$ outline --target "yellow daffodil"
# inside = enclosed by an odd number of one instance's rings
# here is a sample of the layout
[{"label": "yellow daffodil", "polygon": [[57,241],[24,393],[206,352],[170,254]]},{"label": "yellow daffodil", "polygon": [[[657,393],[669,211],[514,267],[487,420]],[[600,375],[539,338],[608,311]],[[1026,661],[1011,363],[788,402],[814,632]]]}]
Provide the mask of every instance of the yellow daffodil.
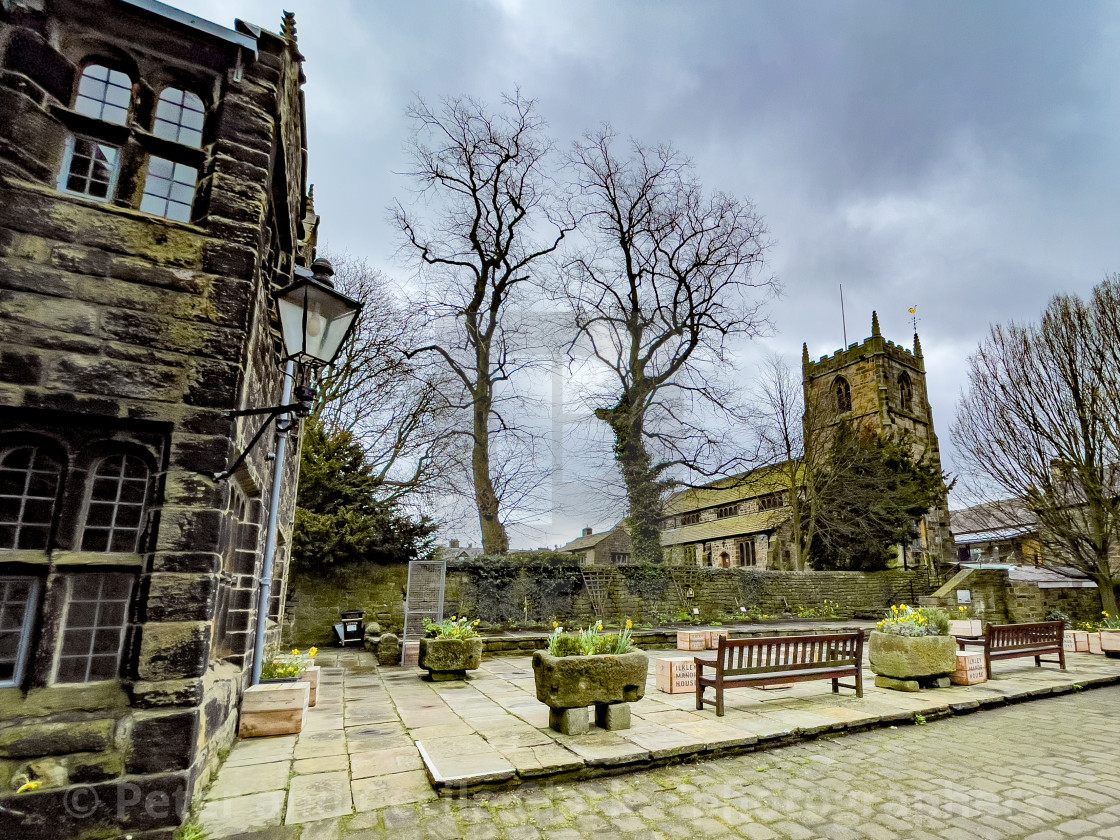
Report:
[{"label": "yellow daffodil", "polygon": [[554,629],[557,629],[559,627],[559,623],[555,621],[554,621],[552,626],[553,626]]},{"label": "yellow daffodil", "polygon": [[16,793],[20,794],[38,789],[41,785],[41,781],[29,781],[18,788]]},{"label": "yellow daffodil", "polygon": [[291,652],[291,656],[296,656],[300,655],[300,650],[298,649],[292,649]]},{"label": "yellow daffodil", "polygon": [[633,626],[632,620],[628,619],[627,621],[626,628],[627,630],[631,630]]},{"label": "yellow daffodil", "polygon": [[318,652],[318,648],[313,646],[309,649],[308,654],[309,657],[314,658]]}]

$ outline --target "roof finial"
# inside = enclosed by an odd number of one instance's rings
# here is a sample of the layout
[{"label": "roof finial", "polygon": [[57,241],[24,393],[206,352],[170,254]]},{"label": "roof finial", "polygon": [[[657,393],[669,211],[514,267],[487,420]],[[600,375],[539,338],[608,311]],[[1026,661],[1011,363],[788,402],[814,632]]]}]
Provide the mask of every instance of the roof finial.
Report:
[{"label": "roof finial", "polygon": [[312,183],[308,188],[306,199],[306,206],[305,215],[315,215],[314,204],[314,186]]},{"label": "roof finial", "polygon": [[873,310],[872,321],[872,337],[880,337],[881,335],[880,327],[877,312]]},{"label": "roof finial", "polygon": [[807,347],[807,343],[803,343],[803,351],[802,358],[803,368],[807,368],[810,363],[810,359],[809,352]]},{"label": "roof finial", "polygon": [[916,358],[922,358],[922,351],[918,334],[916,331],[914,334],[914,354]]},{"label": "roof finial", "polygon": [[283,21],[281,30],[281,34],[294,45],[297,43],[297,30],[295,14],[285,10],[283,13]]}]

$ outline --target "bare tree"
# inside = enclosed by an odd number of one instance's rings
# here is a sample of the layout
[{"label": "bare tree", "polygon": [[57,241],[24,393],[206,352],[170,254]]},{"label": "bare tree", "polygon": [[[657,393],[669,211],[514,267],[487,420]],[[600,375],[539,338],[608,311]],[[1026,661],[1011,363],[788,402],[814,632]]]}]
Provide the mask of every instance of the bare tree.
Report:
[{"label": "bare tree", "polygon": [[509,542],[496,475],[494,446],[518,427],[516,419],[502,412],[502,401],[511,397],[509,382],[527,363],[519,353],[526,332],[519,330],[512,310],[527,303],[527,288],[544,259],[556,249],[575,225],[559,204],[545,168],[551,148],[533,101],[514,96],[503,98],[503,108],[495,114],[476,100],[464,97],[444,100],[439,110],[418,99],[407,112],[414,124],[411,176],[430,205],[428,215],[397,205],[393,216],[427,286],[427,299],[419,305],[431,321],[427,337],[408,354],[431,361],[456,380],[456,392],[447,391],[448,402],[463,418],[457,428],[467,437],[474,498],[486,553],[505,553]]},{"label": "bare tree", "polygon": [[760,443],[760,461],[779,474],[787,489],[791,516],[791,551],[794,568],[803,569],[810,559],[810,552],[820,515],[820,500],[828,483],[836,477],[825,468],[829,452],[828,426],[818,418],[819,407],[806,406],[803,379],[796,376],[781,355],[774,354],[766,357],[760,365],[752,402],[754,406],[751,425]]},{"label": "bare tree", "polygon": [[350,431],[365,450],[383,500],[396,500],[408,496],[430,496],[443,490],[442,477],[454,456],[451,429],[453,418],[442,395],[447,385],[446,374],[419,366],[407,357],[407,349],[416,343],[422,321],[396,297],[382,273],[357,256],[330,253],[336,288],[364,304],[360,319],[335,364],[322,370],[314,415],[328,431]]},{"label": "bare tree", "polygon": [[1072,567],[1092,578],[1098,585],[1104,610],[1117,614],[1111,557],[1120,534],[1120,431],[1117,406],[1120,395],[1120,363],[1116,343],[1120,336],[1116,307],[1120,304],[1116,277],[1098,286],[1089,302],[1068,294],[1053,297],[1038,324],[995,325],[969,361],[969,387],[959,406],[952,433],[971,492],[980,499],[1019,498],[1038,516],[1044,563]]},{"label": "bare tree", "polygon": [[566,291],[574,306],[579,335],[571,348],[585,347],[610,381],[594,413],[614,434],[614,452],[626,486],[630,529],[636,560],[659,562],[662,558],[659,529],[666,480],[675,469],[710,476],[726,471],[733,461],[723,457],[721,442],[696,415],[703,410],[723,411],[733,404],[734,391],[720,374],[729,367],[728,340],[757,335],[764,323],[758,290],[771,282],[757,277],[767,243],[765,226],[751,203],[722,193],[705,196],[689,162],[671,147],[632,143],[625,158],[614,154],[612,130],[605,128],[575,144],[571,159],[580,190],[580,208],[591,244],[566,266]]}]

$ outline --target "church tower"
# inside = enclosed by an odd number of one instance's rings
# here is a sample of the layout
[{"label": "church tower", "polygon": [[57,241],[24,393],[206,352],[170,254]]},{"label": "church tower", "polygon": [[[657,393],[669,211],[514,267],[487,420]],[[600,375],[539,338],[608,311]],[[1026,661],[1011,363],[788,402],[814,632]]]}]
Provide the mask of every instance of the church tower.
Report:
[{"label": "church tower", "polygon": [[[914,456],[941,471],[940,453],[926,387],[925,368],[919,337],[915,332],[912,350],[885,339],[881,334],[877,313],[872,313],[872,336],[814,362],[810,360],[807,345],[803,345],[803,383],[806,405],[817,407],[817,421],[824,429],[844,421],[881,433],[909,434],[914,446]],[[946,492],[941,504],[926,515],[920,524],[921,551],[924,559],[935,568],[956,563],[954,540],[950,531]]]}]

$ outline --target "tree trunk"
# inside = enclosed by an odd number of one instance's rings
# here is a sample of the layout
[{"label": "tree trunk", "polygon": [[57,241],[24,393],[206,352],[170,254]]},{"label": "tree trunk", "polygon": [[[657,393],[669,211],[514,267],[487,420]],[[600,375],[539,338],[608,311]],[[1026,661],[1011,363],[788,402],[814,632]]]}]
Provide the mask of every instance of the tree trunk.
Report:
[{"label": "tree trunk", "polygon": [[634,417],[624,401],[613,408],[596,410],[596,416],[609,423],[615,435],[615,455],[622,473],[627,493],[630,532],[634,562],[660,563],[664,560],[660,538],[661,502],[661,486],[652,474],[651,457],[645,445],[642,417]]},{"label": "tree trunk", "polygon": [[1094,576],[1101,598],[1102,611],[1108,613],[1110,617],[1115,618],[1120,614],[1116,595],[1115,586],[1111,573],[1109,572]]},{"label": "tree trunk", "polygon": [[490,403],[489,398],[476,400],[473,415],[472,470],[476,505],[478,512],[484,554],[506,554],[510,548],[507,530],[499,517],[499,501],[490,473],[489,432],[488,422]]}]

